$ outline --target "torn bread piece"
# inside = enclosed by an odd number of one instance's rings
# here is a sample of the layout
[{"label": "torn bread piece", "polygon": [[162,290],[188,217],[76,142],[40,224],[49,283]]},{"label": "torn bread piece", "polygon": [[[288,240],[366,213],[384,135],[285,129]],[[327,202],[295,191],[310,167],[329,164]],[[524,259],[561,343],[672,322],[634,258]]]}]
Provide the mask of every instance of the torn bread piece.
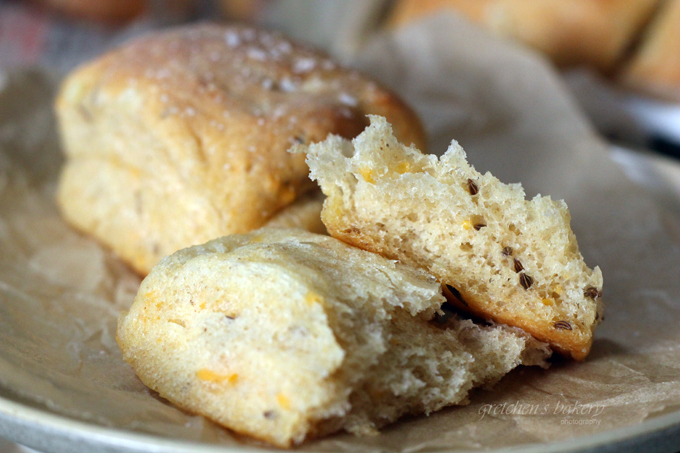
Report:
[{"label": "torn bread piece", "polygon": [[579,360],[585,359],[590,349],[594,330],[602,318],[602,275],[599,268],[589,269],[580,254],[575,236],[570,228],[570,216],[565,203],[540,196],[528,201],[520,184],[505,185],[489,173],[481,174],[467,163],[465,151],[454,141],[442,158],[426,154],[398,142],[385,118],[371,115],[371,126],[351,142],[336,136],[314,145],[296,148],[298,152],[306,152],[312,178],[318,182],[327,197],[321,217],[331,235],[355,246],[425,269],[437,277],[447,290],[449,299],[460,308],[482,318],[522,328],[540,340],[547,342],[561,353]]},{"label": "torn bread piece", "polygon": [[343,429],[358,434],[368,434],[405,414],[430,413],[448,405],[465,403],[470,388],[492,383],[520,364],[544,365],[551,350],[519,329],[502,326],[478,326],[471,321],[454,319],[445,327],[426,321],[434,316],[445,299],[435,278],[423,271],[350,246],[334,238],[294,229],[266,228],[242,235],[233,235],[179,251],[161,261],[144,280],[132,307],[119,321],[117,338],[124,357],[145,384],[182,408],[205,416],[222,425],[281,447],[296,445],[305,439]]}]

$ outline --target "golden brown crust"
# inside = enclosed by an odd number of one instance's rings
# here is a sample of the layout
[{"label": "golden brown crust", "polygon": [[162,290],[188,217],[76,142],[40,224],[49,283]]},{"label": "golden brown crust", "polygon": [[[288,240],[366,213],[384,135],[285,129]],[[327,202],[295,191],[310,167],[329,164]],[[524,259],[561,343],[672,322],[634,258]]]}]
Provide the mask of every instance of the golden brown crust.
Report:
[{"label": "golden brown crust", "polygon": [[[529,318],[526,312],[512,312],[500,313],[494,310],[484,309],[490,307],[485,302],[463,289],[459,292],[460,298],[455,297],[447,288],[447,284],[454,283],[445,272],[439,273],[429,269],[442,284],[444,295],[448,301],[461,311],[483,319],[491,319],[498,323],[518,327],[531,335],[538,340],[550,344],[551,348],[560,354],[578,361],[584,360],[589,353],[592,345],[592,335],[577,335],[573,330],[562,330],[549,327],[543,320],[537,320]],[[331,236],[353,246],[372,252],[391,259],[399,259],[392,249],[378,242],[373,240],[371,235],[365,234],[359,231],[354,232],[348,223],[341,223],[340,219],[335,217],[331,220],[324,214],[323,219]]]},{"label": "golden brown crust", "polygon": [[59,204],[67,220],[78,228],[97,236],[141,273],[147,273],[160,258],[178,249],[226,234],[244,232],[257,228],[301,195],[313,189],[303,157],[285,152],[295,142],[309,143],[324,139],[330,133],[353,138],[367,125],[366,113],[382,112],[396,124],[403,140],[423,145],[425,139],[415,114],[391,93],[356,72],[341,67],[321,53],[290,41],[278,34],[241,26],[197,25],[146,36],[81,67],[65,81],[56,104],[67,161],[60,183]]},{"label": "golden brown crust", "polygon": [[442,284],[443,294],[449,303],[453,304],[460,311],[482,319],[493,319],[499,323],[517,327],[530,334],[539,341],[550,343],[552,349],[563,356],[570,357],[578,361],[584,360],[589,353],[592,345],[592,336],[581,339],[574,336],[571,331],[552,328],[547,327],[544,322],[533,322],[525,316],[505,314],[499,314],[486,306],[473,296],[463,291],[456,290],[457,294],[453,293],[448,285]]},{"label": "golden brown crust", "polygon": [[529,0],[400,0],[389,22],[394,26],[400,26],[417,18],[445,9],[454,9],[467,18],[490,29],[499,35],[514,38],[545,53],[560,65],[589,64],[603,70],[608,70],[617,62],[651,15],[659,0],[630,1],[626,0],[545,0],[541,1]]},{"label": "golden brown crust", "polygon": [[622,73],[621,80],[626,86],[663,99],[680,102],[680,0],[668,0],[661,10],[650,27],[639,49]]}]

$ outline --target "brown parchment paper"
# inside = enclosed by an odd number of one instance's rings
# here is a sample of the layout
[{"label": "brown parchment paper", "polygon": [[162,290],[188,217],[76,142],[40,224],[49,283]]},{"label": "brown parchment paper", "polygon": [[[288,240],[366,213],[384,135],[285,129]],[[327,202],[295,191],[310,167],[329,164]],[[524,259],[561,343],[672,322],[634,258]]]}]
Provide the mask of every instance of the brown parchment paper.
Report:
[{"label": "brown parchment paper", "polygon": [[[668,232],[680,230],[673,200],[662,205],[624,175],[608,155],[607,147],[593,132],[549,67],[532,54],[495,39],[452,15],[424,21],[397,33],[372,37],[354,58],[354,64],[395,88],[418,110],[432,138],[431,151],[442,154],[452,137],[460,141],[477,170],[489,170],[505,182],[522,181],[529,196],[540,193],[566,199],[572,211],[572,223],[588,265],[602,267],[605,281],[606,320],[597,333],[592,353],[585,363],[557,362],[548,370],[524,368],[512,372],[491,391],[475,391],[468,406],[449,408],[433,415],[407,419],[384,430],[380,436],[359,438],[344,433],[304,444],[301,451],[420,451],[456,449],[486,449],[575,438],[635,424],[680,409],[680,242]],[[114,340],[117,314],[131,303],[140,280],[96,242],[70,229],[60,220],[53,198],[61,160],[51,107],[56,81],[36,71],[0,76],[0,395],[54,412],[100,425],[155,434],[166,438],[199,441],[229,446],[245,441],[199,417],[184,413],[147,390],[124,362]]]}]

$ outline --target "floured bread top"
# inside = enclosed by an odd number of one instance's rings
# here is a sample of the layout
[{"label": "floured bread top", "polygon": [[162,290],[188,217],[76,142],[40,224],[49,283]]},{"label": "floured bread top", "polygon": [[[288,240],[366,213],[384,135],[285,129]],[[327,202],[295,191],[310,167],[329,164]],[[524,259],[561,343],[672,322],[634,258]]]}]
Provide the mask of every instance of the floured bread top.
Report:
[{"label": "floured bread top", "polygon": [[[224,132],[232,115],[254,116],[259,129],[274,127],[290,131],[290,144],[326,138],[305,136],[302,130],[306,122],[320,129],[348,137],[356,136],[367,124],[365,114],[370,113],[381,114],[391,119],[401,141],[426,146],[423,130],[415,114],[395,95],[360,73],[341,66],[320,51],[290,40],[278,32],[241,25],[200,24],[187,26],[147,35],[109,53],[76,71],[62,93],[61,102],[88,101],[82,98],[87,89],[103,88],[125,90],[145,86],[154,89],[147,95],[160,100],[162,117],[175,116],[187,119],[210,112],[215,113],[210,122],[212,128]],[[99,86],[90,87],[86,76],[87,72],[96,72]],[[87,102],[80,106],[84,117],[89,114]]]},{"label": "floured bread top", "polygon": [[[295,143],[309,143],[325,139],[329,133],[353,138],[367,126],[366,113],[380,113],[394,122],[403,141],[425,144],[424,133],[415,114],[395,95],[359,73],[339,66],[324,54],[288,40],[278,33],[237,25],[228,26],[203,24],[186,26],[143,36],[75,70],[64,82],[56,104],[61,136],[67,159],[60,182],[58,200],[63,215],[73,226],[100,239],[142,274],[146,274],[159,259],[179,249],[228,234],[246,232],[259,227],[304,194],[314,189],[303,157],[285,152]],[[308,227],[318,228],[315,218]]]},{"label": "floured bread top", "polygon": [[481,174],[467,163],[465,152],[455,141],[441,158],[424,154],[414,148],[399,143],[385,119],[373,115],[370,127],[351,142],[336,136],[309,147],[299,147],[298,151],[306,152],[312,179],[317,180],[327,198],[321,217],[331,235],[348,243],[427,270],[437,277],[447,290],[448,297],[460,308],[481,317],[521,328],[565,354],[576,359],[582,359],[589,353],[593,332],[602,317],[602,275],[599,268],[592,270],[585,264],[570,226],[570,217],[565,203],[541,196],[527,200],[520,184],[505,185],[489,173]]}]

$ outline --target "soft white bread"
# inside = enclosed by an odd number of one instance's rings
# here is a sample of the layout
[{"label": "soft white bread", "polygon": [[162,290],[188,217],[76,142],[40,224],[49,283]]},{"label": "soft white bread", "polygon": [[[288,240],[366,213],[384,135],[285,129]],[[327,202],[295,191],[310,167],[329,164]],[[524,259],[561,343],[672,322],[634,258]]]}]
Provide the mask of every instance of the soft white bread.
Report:
[{"label": "soft white bread", "polygon": [[297,148],[299,152],[306,152],[312,179],[317,180],[327,198],[322,213],[322,219],[331,235],[348,243],[427,270],[449,289],[449,298],[460,308],[481,317],[521,328],[565,354],[579,360],[584,358],[590,350],[594,328],[600,321],[603,308],[601,303],[602,277],[599,268],[589,269],[584,262],[570,226],[570,218],[565,202],[539,196],[528,202],[520,184],[505,185],[489,173],[482,175],[467,163],[465,152],[455,141],[441,158],[423,154],[413,147],[404,146],[393,136],[390,126],[382,117],[372,116],[370,126],[352,142],[335,136],[315,145]]},{"label": "soft white bread", "polygon": [[342,429],[359,434],[369,433],[407,413],[428,413],[448,405],[464,403],[471,387],[494,382],[520,363],[543,365],[551,350],[520,330],[503,326],[480,326],[453,318],[445,326],[427,322],[444,301],[439,284],[428,273],[347,245],[336,239],[299,230],[263,229],[243,235],[234,235],[182,250],[162,260],[143,281],[132,308],[120,318],[117,338],[125,359],[144,383],[180,407],[205,416],[225,426],[285,448],[309,438]]},{"label": "soft white bread", "polygon": [[621,74],[621,80],[626,86],[660,98],[680,103],[680,0],[667,0],[646,32],[638,49]]},{"label": "soft white bread", "polygon": [[190,25],[142,37],[79,68],[65,80],[55,105],[67,160],[59,184],[58,201],[62,214],[72,225],[104,242],[143,275],[162,257],[187,246],[232,233],[245,232],[260,227],[299,196],[316,188],[308,178],[304,158],[285,152],[295,142],[308,143],[324,139],[330,132],[352,138],[367,125],[365,113],[381,113],[402,126],[402,140],[424,144],[424,133],[414,113],[393,94],[356,72],[341,67],[323,54],[288,40],[279,34],[243,26]]}]

